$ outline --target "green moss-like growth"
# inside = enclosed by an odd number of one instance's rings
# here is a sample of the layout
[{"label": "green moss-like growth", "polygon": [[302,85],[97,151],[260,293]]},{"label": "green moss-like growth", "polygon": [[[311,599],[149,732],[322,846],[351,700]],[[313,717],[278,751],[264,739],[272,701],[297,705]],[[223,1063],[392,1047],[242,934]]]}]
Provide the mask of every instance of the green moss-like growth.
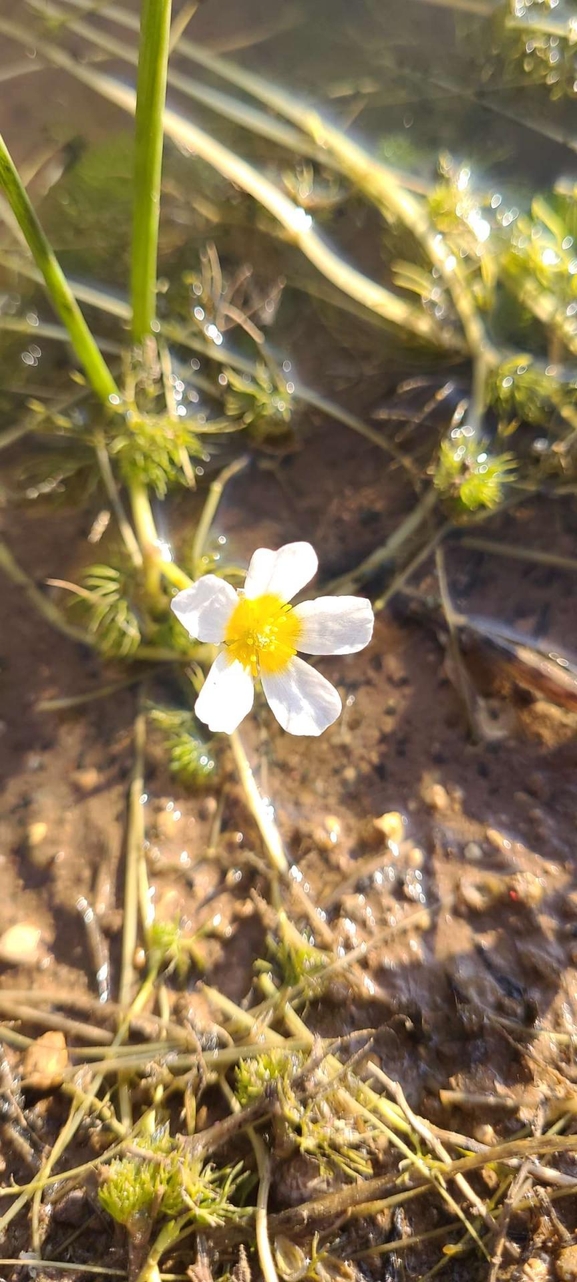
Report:
[{"label": "green moss-like growth", "polygon": [[257,366],[254,378],[246,374],[242,374],[230,368],[226,369],[228,384],[225,399],[225,412],[230,417],[240,419],[249,430],[251,435],[258,440],[285,435],[291,421],[293,409],[293,391],[278,372],[273,373],[264,362],[260,362]]},{"label": "green moss-like growth", "polygon": [[103,1172],[99,1195],[100,1205],[134,1237],[139,1235],[147,1218],[151,1224],[155,1219],[164,1218],[173,1219],[188,1214],[191,1222],[199,1227],[214,1227],[243,1214],[242,1209],[234,1205],[230,1200],[239,1182],[241,1171],[240,1166],[219,1169],[189,1156],[182,1145],[170,1137],[167,1127],[161,1127],[154,1134],[146,1149],[147,1156],[116,1158]]},{"label": "green moss-like growth", "polygon": [[511,452],[492,457],[487,451],[486,446],[473,437],[468,437],[463,430],[458,430],[441,443],[434,474],[434,485],[455,516],[464,516],[482,509],[496,509],[502,503],[505,486],[515,479],[516,461]]},{"label": "green moss-like growth", "polygon": [[180,782],[186,786],[194,788],[202,787],[213,779],[217,768],[215,760],[198,732],[198,725],[192,714],[185,711],[157,708],[152,710],[150,716],[152,721],[163,733],[168,750],[170,770]]}]

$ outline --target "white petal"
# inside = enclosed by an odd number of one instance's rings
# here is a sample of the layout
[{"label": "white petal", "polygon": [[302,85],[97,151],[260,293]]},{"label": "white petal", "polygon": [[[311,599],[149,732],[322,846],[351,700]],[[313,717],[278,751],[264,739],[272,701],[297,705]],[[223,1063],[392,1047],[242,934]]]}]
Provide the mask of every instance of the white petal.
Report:
[{"label": "white petal", "polygon": [[368,599],[358,597],[320,597],[295,607],[294,614],[303,625],[297,644],[298,651],[314,655],[354,653],[364,648],[371,640],[374,624],[373,609]]},{"label": "white petal", "polygon": [[234,587],[215,575],[205,575],[190,587],[178,593],[171,602],[171,608],[191,636],[203,642],[219,643],[223,640],[227,622],[239,599]]},{"label": "white petal", "polygon": [[318,567],[318,559],[312,545],[306,542],[295,542],[283,546],[276,552],[264,548],[256,550],[251,560],[245,583],[244,592],[247,597],[254,598],[269,593],[275,594],[285,602],[290,601],[314,576]]},{"label": "white petal", "polygon": [[294,735],[318,736],[338,718],[342,708],[341,699],[335,687],[323,676],[308,664],[298,658],[293,658],[282,672],[272,675],[262,675],[262,684],[266,698],[275,716],[283,728]]},{"label": "white petal", "polygon": [[251,675],[238,661],[229,662],[227,654],[223,652],[217,658],[211,667],[195,705],[196,716],[207,725],[211,731],[231,734],[253,707],[254,687]]}]

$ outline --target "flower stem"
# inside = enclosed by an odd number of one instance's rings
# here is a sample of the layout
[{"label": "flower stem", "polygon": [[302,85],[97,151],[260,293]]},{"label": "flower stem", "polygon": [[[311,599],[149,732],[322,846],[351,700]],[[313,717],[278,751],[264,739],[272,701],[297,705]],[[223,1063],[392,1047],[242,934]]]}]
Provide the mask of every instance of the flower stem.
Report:
[{"label": "flower stem", "polygon": [[143,0],[141,17],[136,109],[135,176],[132,258],[132,338],[139,345],[151,333],[156,309],[156,286],[161,174],[164,132],[163,125],[170,32],[171,0]]},{"label": "flower stem", "polygon": [[289,873],[289,865],[279,831],[258,788],[241,739],[238,730],[231,733],[230,742],[237,769],[248,806],[259,829],[267,855],[274,871],[285,878]]},{"label": "flower stem", "polygon": [[161,553],[158,543],[158,535],[146,486],[138,482],[132,482],[129,487],[129,498],[138,542],[143,559],[146,594],[152,607],[165,605],[161,585]]},{"label": "flower stem", "polygon": [[106,407],[120,403],[120,395],[113,377],[96,344],[37,217],[3,138],[0,133],[0,185],[39,269],[54,307],[68,331],[73,348],[85,371],[93,390]]}]

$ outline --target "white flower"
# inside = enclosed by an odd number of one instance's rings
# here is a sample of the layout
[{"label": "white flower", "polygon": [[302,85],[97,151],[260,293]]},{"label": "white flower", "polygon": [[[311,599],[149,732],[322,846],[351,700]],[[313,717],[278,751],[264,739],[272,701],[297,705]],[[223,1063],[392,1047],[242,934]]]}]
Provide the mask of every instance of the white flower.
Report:
[{"label": "white flower", "polygon": [[195,706],[196,715],[214,732],[232,733],[252,708],[255,679],[260,678],[267,701],[282,728],[296,735],[319,735],[338,718],[342,705],[338,692],[326,678],[297,656],[297,651],[312,655],[345,654],[360,651],[371,640],[374,618],[370,601],[357,597],[323,597],[292,607],[289,603],[313,577],[319,565],[315,551],[308,542],[295,542],[281,547],[277,552],[262,548],[253,553],[242,593],[216,575],[207,575],[176,595],[171,604],[176,616],[194,639],[223,646],[208,674]]}]

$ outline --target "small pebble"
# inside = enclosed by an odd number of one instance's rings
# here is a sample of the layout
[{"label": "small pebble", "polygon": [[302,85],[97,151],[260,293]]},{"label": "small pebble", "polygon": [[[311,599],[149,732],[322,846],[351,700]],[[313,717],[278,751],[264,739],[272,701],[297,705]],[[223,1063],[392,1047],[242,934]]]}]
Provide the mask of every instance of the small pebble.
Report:
[{"label": "small pebble", "polygon": [[23,1062],[23,1086],[40,1091],[49,1091],[62,1085],[68,1064],[68,1053],[64,1034],[57,1030],[50,1030],[38,1038],[27,1048]]},{"label": "small pebble", "polygon": [[429,785],[423,792],[423,798],[426,804],[432,809],[440,813],[446,812],[451,809],[451,800],[446,788],[442,785],[437,783]]},{"label": "small pebble", "polygon": [[154,825],[159,841],[165,840],[173,838],[177,835],[177,825],[181,818],[181,813],[178,809],[168,808],[159,811],[154,818]]},{"label": "small pebble", "polygon": [[376,830],[382,834],[388,841],[392,841],[398,844],[402,841],[404,835],[405,821],[404,816],[399,812],[392,811],[384,814],[378,818],[373,819],[373,824]]},{"label": "small pebble", "polygon": [[483,857],[483,851],[481,846],[475,842],[468,842],[465,846],[463,852],[466,859],[471,862],[479,862]]},{"label": "small pebble", "polygon": [[318,850],[327,852],[333,849],[340,839],[341,833],[341,825],[340,821],[336,816],[330,815],[326,815],[323,820],[322,824],[315,826],[312,834],[314,843]]},{"label": "small pebble", "polygon": [[425,860],[424,852],[418,847],[414,846],[409,851],[406,857],[408,867],[414,869],[420,869],[424,866]]},{"label": "small pebble", "polygon": [[40,946],[41,932],[39,928],[29,923],[21,922],[7,929],[0,937],[0,962],[9,965],[36,965],[40,959]]},{"label": "small pebble", "polygon": [[529,871],[514,873],[509,879],[510,893],[512,899],[524,904],[529,907],[537,907],[542,901],[545,891],[544,881]]},{"label": "small pebble", "polygon": [[561,1250],[557,1258],[555,1266],[557,1277],[563,1282],[574,1282],[577,1278],[577,1245],[572,1245],[566,1247]]},{"label": "small pebble", "polygon": [[37,821],[29,824],[26,833],[26,840],[29,849],[34,849],[42,843],[48,832],[48,825],[43,821]]},{"label": "small pebble", "polygon": [[523,1266],[521,1277],[521,1282],[548,1282],[551,1276],[549,1260],[547,1256],[539,1256],[535,1255],[528,1258]]},{"label": "small pebble", "polygon": [[72,772],[70,777],[72,782],[80,793],[87,794],[95,790],[99,783],[101,778],[100,773],[95,767],[87,767],[78,769]]},{"label": "small pebble", "polygon": [[477,1123],[473,1129],[473,1137],[480,1143],[490,1146],[497,1144],[497,1137],[494,1129],[489,1123]]},{"label": "small pebble", "polygon": [[46,837],[48,833],[48,825],[42,821],[37,821],[28,825],[26,832],[26,849],[27,857],[32,866],[39,870],[44,870],[54,861],[55,852],[51,845],[46,843]]}]

